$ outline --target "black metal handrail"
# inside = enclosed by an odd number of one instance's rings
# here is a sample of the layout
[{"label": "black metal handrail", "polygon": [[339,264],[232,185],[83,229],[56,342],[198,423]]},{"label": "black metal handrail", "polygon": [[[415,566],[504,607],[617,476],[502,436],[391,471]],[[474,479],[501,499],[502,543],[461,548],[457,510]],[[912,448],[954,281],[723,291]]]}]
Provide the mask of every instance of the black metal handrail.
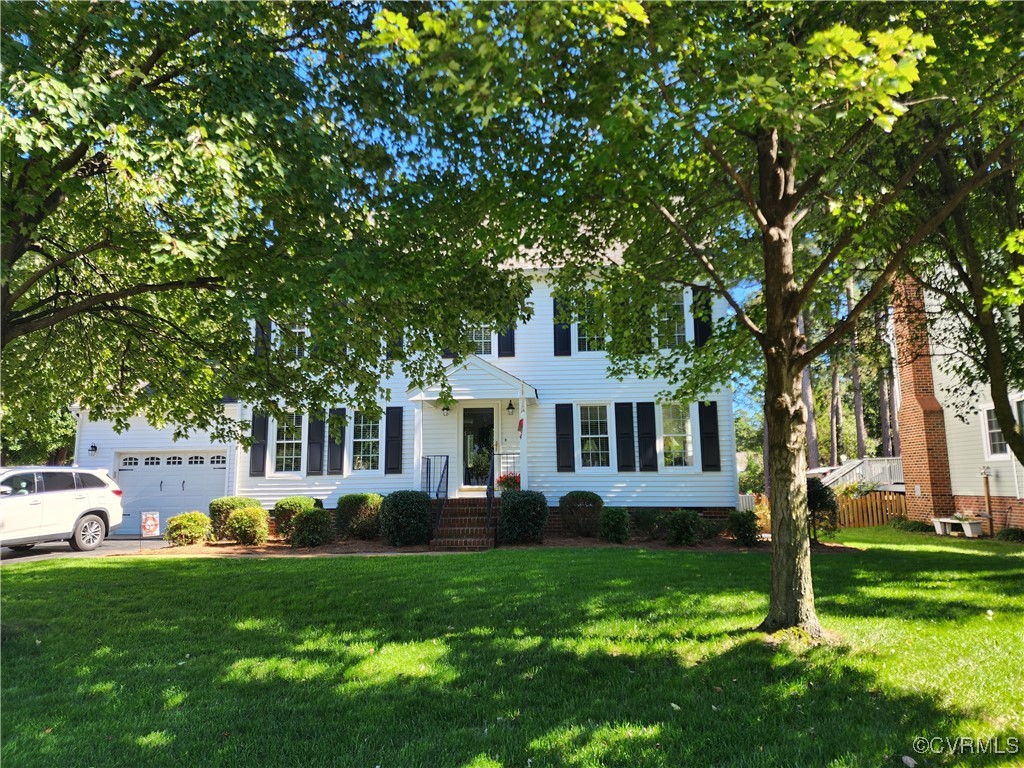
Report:
[{"label": "black metal handrail", "polygon": [[438,499],[442,501],[437,506],[432,527],[436,531],[440,523],[448,495],[449,455],[429,455],[423,457],[422,468],[422,490],[430,495],[432,499]]}]

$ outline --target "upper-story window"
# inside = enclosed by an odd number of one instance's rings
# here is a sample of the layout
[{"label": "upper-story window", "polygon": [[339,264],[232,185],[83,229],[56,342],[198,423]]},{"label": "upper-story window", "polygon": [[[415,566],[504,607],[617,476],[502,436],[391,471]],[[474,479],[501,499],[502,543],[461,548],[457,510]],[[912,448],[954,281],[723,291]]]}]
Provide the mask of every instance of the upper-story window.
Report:
[{"label": "upper-story window", "polygon": [[692,466],[694,462],[692,434],[689,410],[688,406],[676,403],[670,403],[661,405],[663,448],[663,458],[665,467],[679,467]]},{"label": "upper-story window", "polygon": [[355,412],[353,420],[352,466],[353,471],[372,470],[378,470],[380,466],[380,422],[372,420],[360,412]]},{"label": "upper-story window", "polygon": [[281,345],[289,350],[290,354],[297,358],[301,358],[306,356],[306,349],[308,333],[308,328],[304,325],[293,325],[287,329],[282,329],[281,338]]},{"label": "upper-story window", "polygon": [[681,291],[662,319],[659,330],[659,343],[662,348],[678,348],[684,345],[686,341],[686,322],[684,296]]},{"label": "upper-story window", "polygon": [[275,472],[300,472],[302,460],[302,414],[298,413],[283,414],[277,421],[275,445]]},{"label": "upper-story window", "polygon": [[492,335],[489,329],[482,328],[476,328],[470,331],[470,340],[474,345],[474,353],[478,355],[488,355],[492,354]]},{"label": "upper-story window", "polygon": [[578,351],[603,351],[605,347],[605,336],[592,326],[600,320],[592,302],[587,302],[580,316],[577,326],[577,341]]},{"label": "upper-story window", "polygon": [[581,405],[579,409],[580,417],[580,441],[581,463],[582,467],[610,467],[610,450],[609,427],[606,405]]},{"label": "upper-story window", "polygon": [[993,456],[1003,456],[1008,454],[1008,446],[1001,430],[997,422],[994,408],[985,411],[986,423],[986,430],[989,454]]}]

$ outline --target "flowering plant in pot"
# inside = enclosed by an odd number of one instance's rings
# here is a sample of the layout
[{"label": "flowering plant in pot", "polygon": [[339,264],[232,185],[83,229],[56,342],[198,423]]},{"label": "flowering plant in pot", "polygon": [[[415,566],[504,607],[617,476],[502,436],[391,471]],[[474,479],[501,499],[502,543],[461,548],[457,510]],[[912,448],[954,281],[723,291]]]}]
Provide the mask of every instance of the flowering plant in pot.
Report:
[{"label": "flowering plant in pot", "polygon": [[502,491],[516,491],[520,490],[521,482],[520,473],[510,472],[498,477],[495,483],[496,487]]}]

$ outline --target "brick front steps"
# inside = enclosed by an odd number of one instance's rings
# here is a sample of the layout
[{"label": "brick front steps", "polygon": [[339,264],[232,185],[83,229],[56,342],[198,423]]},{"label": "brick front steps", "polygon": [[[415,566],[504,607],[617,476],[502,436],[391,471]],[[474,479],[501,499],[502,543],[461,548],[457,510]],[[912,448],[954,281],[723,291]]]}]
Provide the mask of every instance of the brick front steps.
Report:
[{"label": "brick front steps", "polygon": [[[445,501],[441,521],[430,544],[431,551],[459,552],[480,551],[493,548],[495,540],[495,525],[487,526],[487,498],[458,498]],[[500,499],[495,499],[492,515],[492,523],[500,510]],[[434,500],[435,511],[442,501]]]}]

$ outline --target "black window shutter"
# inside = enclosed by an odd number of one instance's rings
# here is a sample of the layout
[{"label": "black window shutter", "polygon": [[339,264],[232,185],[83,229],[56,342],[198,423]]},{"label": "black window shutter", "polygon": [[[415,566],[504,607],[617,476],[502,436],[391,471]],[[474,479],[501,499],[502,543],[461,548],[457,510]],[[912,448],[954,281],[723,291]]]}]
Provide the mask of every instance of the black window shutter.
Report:
[{"label": "black window shutter", "polygon": [[556,430],[556,454],[557,472],[575,472],[575,466],[574,461],[573,408],[572,404],[555,404]]},{"label": "black window shutter", "polygon": [[403,406],[386,408],[385,429],[385,474],[402,474],[403,429]]},{"label": "black window shutter", "polygon": [[456,356],[453,351],[447,348],[442,350],[442,359],[452,359]]},{"label": "black window shutter", "polygon": [[617,403],[614,405],[618,471],[636,471],[634,432],[633,403]]},{"label": "black window shutter", "polygon": [[321,416],[310,415],[309,420],[307,442],[307,475],[322,475],[324,471],[324,448],[325,422]]},{"label": "black window shutter", "polygon": [[270,320],[266,317],[262,317],[255,320],[254,344],[254,352],[257,357],[269,355],[270,345]]},{"label": "black window shutter", "polygon": [[252,433],[253,443],[250,449],[250,476],[261,477],[266,475],[267,451],[268,424],[269,420],[268,415],[254,412],[252,419]]},{"label": "black window shutter", "polygon": [[511,328],[498,334],[498,357],[515,357],[515,328]]},{"label": "black window shutter", "polygon": [[710,339],[712,331],[712,297],[710,289],[704,286],[693,287],[692,310],[694,325],[694,345],[701,348]]},{"label": "black window shutter", "polygon": [[571,356],[571,347],[572,343],[571,334],[571,326],[568,324],[561,324],[557,322],[559,310],[559,300],[555,298],[553,304],[555,321],[554,328],[554,356]]},{"label": "black window shutter", "polygon": [[658,471],[657,444],[655,413],[655,404],[651,402],[641,402],[636,404],[637,416],[637,440],[639,448],[639,471]]},{"label": "black window shutter", "polygon": [[722,471],[719,437],[719,430],[717,408],[717,402],[699,403],[698,408],[702,467],[702,471]]},{"label": "black window shutter", "polygon": [[[344,466],[345,436],[345,424],[341,423],[340,431],[336,439],[332,432],[328,432],[327,469],[327,474],[343,474]],[[330,409],[330,415],[339,419],[343,422],[346,416],[346,409],[342,408]]]},{"label": "black window shutter", "polygon": [[391,341],[386,344],[386,358],[389,360],[399,357],[404,347],[404,336],[399,334],[398,338]]}]

